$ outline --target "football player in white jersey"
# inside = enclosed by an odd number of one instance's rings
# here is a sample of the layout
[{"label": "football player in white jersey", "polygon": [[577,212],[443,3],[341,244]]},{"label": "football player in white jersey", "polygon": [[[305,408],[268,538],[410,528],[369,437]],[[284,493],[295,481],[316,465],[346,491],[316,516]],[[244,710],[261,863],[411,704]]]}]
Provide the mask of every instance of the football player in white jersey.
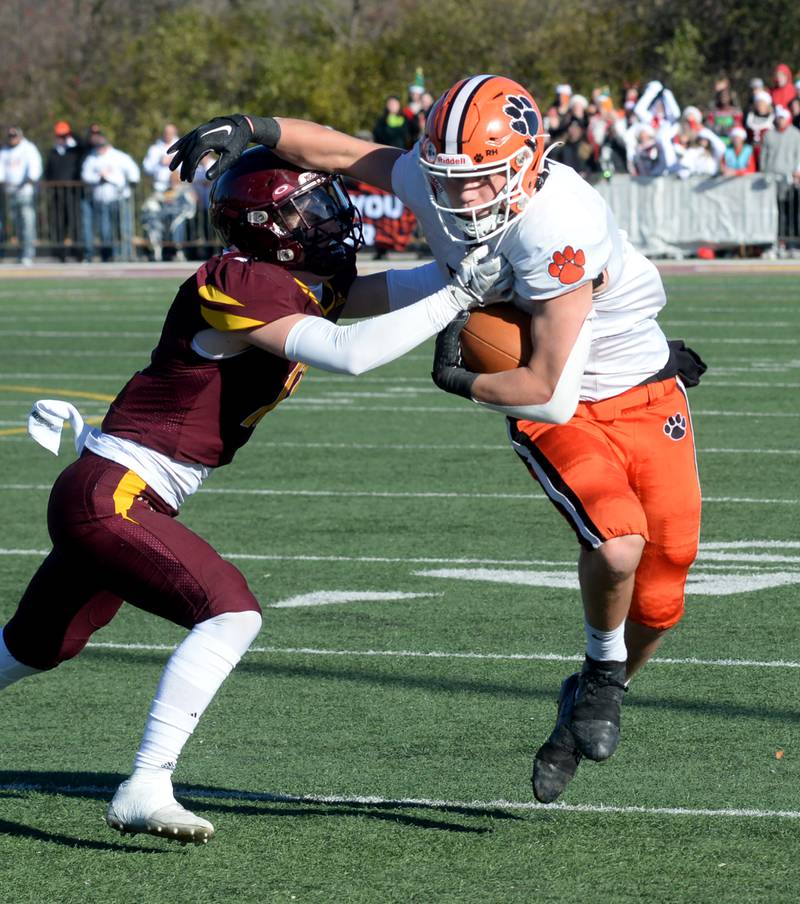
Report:
[{"label": "football player in white jersey", "polygon": [[701,500],[685,385],[695,385],[706,366],[680,342],[668,342],[655,319],[667,300],[657,269],[630,245],[601,196],[569,168],[547,160],[541,114],[530,92],[506,77],[480,75],[461,80],[440,97],[428,117],[425,133],[408,153],[358,139],[306,121],[233,115],[215,119],[188,133],[177,145],[173,165],[189,180],[199,159],[211,149],[221,155],[216,168],[222,172],[251,141],[277,148],[282,156],[309,169],[338,172],[397,194],[419,219],[436,262],[410,273],[392,272],[387,276],[389,309],[397,309],[443,284],[472,246],[484,242],[511,262],[515,276],[515,305],[531,314],[532,355],[522,367],[496,374],[473,374],[461,366],[457,336],[466,318],[459,318],[439,335],[433,377],[439,387],[506,415],[513,448],[574,531],[580,546],[578,569],[587,642],[584,668],[562,682],[556,727],[535,755],[532,780],[535,797],[544,803],[557,799],[573,777],[582,758],[598,761],[611,757],[619,741],[620,707],[631,676],[650,658],[664,635],[683,616],[685,576],[697,553]]}]

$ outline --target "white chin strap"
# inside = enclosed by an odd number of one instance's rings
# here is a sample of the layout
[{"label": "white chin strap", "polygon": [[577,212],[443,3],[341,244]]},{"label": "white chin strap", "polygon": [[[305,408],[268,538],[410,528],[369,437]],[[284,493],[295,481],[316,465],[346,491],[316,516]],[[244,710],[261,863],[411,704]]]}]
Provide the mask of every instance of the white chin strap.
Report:
[{"label": "white chin strap", "polygon": [[[472,216],[468,218],[453,214],[442,214],[450,219],[453,229],[460,232],[472,242],[481,242],[506,226],[513,215],[505,216],[500,211],[503,202],[499,202],[492,212],[482,217]],[[508,204],[505,208],[508,212]]]}]

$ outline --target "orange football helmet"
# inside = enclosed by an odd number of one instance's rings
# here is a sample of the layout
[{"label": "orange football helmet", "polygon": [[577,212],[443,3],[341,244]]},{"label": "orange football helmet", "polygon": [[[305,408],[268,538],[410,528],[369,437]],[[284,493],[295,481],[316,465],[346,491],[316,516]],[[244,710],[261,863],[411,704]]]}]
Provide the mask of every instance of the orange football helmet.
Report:
[{"label": "orange football helmet", "polygon": [[[531,94],[518,83],[504,76],[479,75],[461,80],[441,96],[429,114],[419,152],[421,166],[429,185],[430,197],[445,231],[455,241],[466,244],[482,241],[506,231],[513,217],[521,213],[533,194],[544,159],[544,133],[541,114]],[[491,175],[498,173],[506,177],[505,187],[491,201],[470,207],[453,207],[441,180]]]}]

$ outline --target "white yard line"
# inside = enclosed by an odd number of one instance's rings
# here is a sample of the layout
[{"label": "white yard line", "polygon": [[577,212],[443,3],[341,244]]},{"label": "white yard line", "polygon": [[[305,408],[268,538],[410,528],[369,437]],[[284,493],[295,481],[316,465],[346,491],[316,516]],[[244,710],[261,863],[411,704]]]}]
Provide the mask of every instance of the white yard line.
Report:
[{"label": "white yard line", "polygon": [[771,388],[769,389],[782,388],[793,389],[800,388],[800,382],[744,381],[734,381],[722,380],[711,378],[704,385],[705,389],[721,387],[752,388]]},{"label": "white yard line", "polygon": [[[19,380],[24,380],[28,379],[37,380],[53,380],[57,379],[80,380],[126,380],[131,374],[120,371],[116,373],[110,374],[63,372],[0,372],[0,380],[6,380],[10,379]],[[126,354],[122,352],[119,354]]]},{"label": "white yard line", "polygon": [[[260,488],[211,488],[203,487],[198,494],[242,496],[332,498],[354,498],[429,499],[458,499],[507,500],[545,502],[549,501],[544,495],[529,493],[488,493],[445,491],[429,491],[409,492],[391,491],[315,490]],[[703,503],[740,503],[766,505],[800,505],[800,499],[780,498],[765,498],[722,496],[704,496]],[[0,491],[50,491],[51,484],[0,484]]]},{"label": "white yard line", "polygon": [[266,605],[266,608],[298,608],[357,602],[384,602],[403,601],[415,599],[427,599],[442,596],[442,593],[419,593],[396,591],[354,591],[320,590],[286,598]]},{"label": "white yard line", "polygon": [[701,448],[697,450],[701,454],[724,454],[769,455],[787,455],[792,456],[800,454],[800,449],[752,449],[730,448]]},{"label": "white yard line", "polygon": [[[151,331],[122,331],[108,330],[86,331],[50,330],[0,330],[0,336],[34,338],[100,338],[104,339],[115,338],[129,338],[152,339],[158,339],[158,329]],[[778,342],[784,342],[788,340],[774,340]],[[753,340],[760,343],[762,340]]]},{"label": "white yard line", "polygon": [[[87,330],[0,330],[0,336],[32,338],[149,338],[157,337],[157,330],[145,332],[141,331]],[[796,340],[789,339],[759,338],[754,337],[740,338],[727,338],[715,336],[709,336],[702,339],[704,343],[712,344],[719,343],[738,345],[781,345],[796,346]]]},{"label": "white yard line", "polygon": [[[497,559],[481,557],[389,556],[374,556],[286,554],[223,552],[222,557],[232,560],[317,562],[377,564],[422,564],[519,566],[574,567],[574,560],[510,559]],[[743,540],[735,541],[704,542],[700,544],[698,563],[720,561],[745,565],[771,566],[775,564],[800,563],[800,558],[793,556],[784,556],[767,553],[739,552],[739,550],[776,549],[784,550],[800,549],[800,541]],[[46,555],[50,550],[15,548],[0,548],[0,555],[13,556],[33,556]]]},{"label": "white yard line", "polygon": [[[220,495],[243,496],[331,498],[359,498],[422,499],[463,499],[502,500],[545,502],[550,501],[544,496],[537,493],[487,493],[444,491],[401,492],[396,491],[315,490],[260,488],[204,488],[199,491],[199,495]],[[703,503],[740,503],[764,505],[800,505],[800,499],[780,498],[765,498],[722,496],[704,496]],[[0,484],[0,491],[50,491],[51,484]]]},{"label": "white yard line", "polygon": [[151,354],[152,348],[137,350],[91,350],[55,348],[51,347],[43,349],[16,351],[11,351],[5,354],[6,360],[16,355],[23,358],[36,357],[50,358],[55,357],[110,357],[114,358],[147,355]]},{"label": "white yard line", "polygon": [[[530,653],[511,654],[504,653],[392,650],[344,650],[324,648],[284,648],[268,647],[251,647],[247,654],[328,656],[333,657],[366,657],[494,661],[583,662],[584,654]],[[800,669],[800,661],[772,660],[673,658],[653,657],[650,664],[735,668],[743,667]],[[89,642],[89,648],[131,651],[169,652],[175,649],[175,645],[157,644],[100,642]]]},{"label": "white yard line", "polygon": [[[314,387],[325,384],[340,387],[370,384],[380,384],[394,387],[396,392],[405,384],[414,384],[432,389],[430,377],[396,376],[389,377],[376,375],[372,372],[353,377],[345,375],[327,375],[323,372],[311,369],[303,386]],[[716,367],[714,372],[704,377],[703,387],[724,386],[732,387],[795,388],[800,384],[796,382],[784,383],[769,381],[755,382],[750,380],[736,381],[721,381],[718,376],[736,373],[753,374],[753,367],[740,368],[732,367]],[[12,349],[10,355],[50,357],[54,355],[72,355],[83,357],[151,354],[151,348],[137,350],[114,351],[91,349],[72,349],[68,351],[59,346],[44,349],[16,352]],[[19,378],[28,377],[38,379],[46,377],[73,378],[77,379],[95,375],[75,372],[56,374],[49,372],[0,373],[0,379],[12,376]],[[766,376],[771,373],[780,374],[793,367],[791,362],[781,365],[770,362],[757,369],[759,375]],[[121,370],[117,374],[105,375],[111,378],[125,378],[125,372]]]},{"label": "white yard line", "polygon": [[[276,408],[272,414],[303,413],[323,409],[330,413],[335,410],[338,417],[344,412],[353,413],[387,412],[394,415],[407,414],[432,413],[476,417],[486,416],[485,412],[481,411],[475,406],[471,407],[454,403],[450,405],[414,405],[410,404],[376,405],[350,404],[349,399],[356,398],[355,394],[343,393],[335,397],[306,395],[294,398]],[[693,409],[693,415],[706,417],[717,416],[755,419],[764,418],[800,418],[800,412],[788,411],[775,412],[730,410]],[[119,375],[110,375],[30,374],[0,373],[0,379],[64,379],[101,380],[120,379]],[[69,395],[68,389],[59,389],[61,395]],[[398,403],[405,400],[401,397],[397,397]]]},{"label": "white yard line", "polygon": [[745,346],[760,345],[797,346],[796,340],[788,339],[766,339],[753,337],[743,338],[727,338],[715,336],[706,336],[696,340],[704,345],[726,344],[724,345],[747,345]]},{"label": "white yard line", "polygon": [[[277,562],[281,561],[382,564],[442,564],[465,565],[473,564],[484,565],[536,565],[570,567],[575,567],[575,560],[558,561],[533,559],[494,559],[461,557],[456,558],[400,556],[396,557],[382,556],[312,555],[255,554],[231,552],[222,552],[223,558],[232,560]],[[49,554],[49,550],[10,548],[0,548],[0,556],[41,556]]]},{"label": "white yard line", "polygon": [[[451,453],[454,446],[440,443],[340,443],[320,441],[307,442],[262,440],[257,432],[248,445],[263,448],[315,450],[326,450],[401,451],[424,451],[446,450]],[[774,449],[720,448],[698,448],[698,454],[755,455],[795,456],[800,455],[800,449]],[[467,451],[496,452],[507,455],[514,451],[509,444],[479,444],[459,443],[457,449]],[[94,412],[96,410],[105,411],[109,403],[83,399],[80,404],[81,410]],[[13,400],[0,400],[0,406],[19,407],[27,413],[30,407],[30,395],[23,399]],[[0,436],[0,441],[30,442],[27,436]],[[24,427],[23,419],[14,423],[20,427]]]},{"label": "white yard line", "polygon": [[765,548],[788,549],[800,549],[800,541],[760,540],[762,539],[742,539],[733,541],[707,541],[700,544],[701,549],[705,550],[722,549],[742,549]]},{"label": "white yard line", "polygon": [[[666,319],[662,322],[658,321],[668,334],[673,327],[712,327],[717,330],[733,327],[752,328],[772,328],[795,327],[799,324],[795,321],[766,319],[758,321],[741,321],[726,319],[724,323],[717,320],[678,320]],[[694,336],[692,341],[706,341],[704,340],[697,340]]]},{"label": "white yard line", "polygon": [[[178,784],[174,790],[180,796],[196,799],[243,801],[259,803],[323,804],[440,810],[447,811],[453,809],[473,811],[476,816],[482,815],[483,811],[501,809],[526,812],[533,811],[550,811],[577,814],[598,814],[751,819],[800,819],[800,811],[741,808],[648,807],[639,805],[540,803],[532,801],[515,801],[503,799],[477,800],[452,800],[432,798],[412,798],[332,794],[319,795],[206,788],[182,788]],[[113,786],[64,784],[56,785],[23,782],[0,784],[0,791],[74,795],[112,795],[115,790]]]},{"label": "white yard line", "polygon": [[[454,445],[441,443],[372,443],[312,441],[310,442],[261,440],[257,433],[250,442],[261,447],[276,448],[319,449],[410,451],[423,450],[446,450],[452,453]],[[793,456],[800,454],[800,449],[761,449],[700,447],[697,451],[702,454],[785,455]],[[506,453],[514,452],[509,443],[479,444],[458,443],[457,448],[461,450],[476,451],[494,451]]]}]

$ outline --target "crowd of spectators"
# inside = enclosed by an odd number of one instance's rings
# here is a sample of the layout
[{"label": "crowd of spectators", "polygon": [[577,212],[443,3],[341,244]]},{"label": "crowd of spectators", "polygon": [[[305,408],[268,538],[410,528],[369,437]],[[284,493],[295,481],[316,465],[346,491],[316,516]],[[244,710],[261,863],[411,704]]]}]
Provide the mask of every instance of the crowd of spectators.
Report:
[{"label": "crowd of spectators", "polygon": [[[22,129],[14,124],[7,129],[5,146],[0,149],[0,172],[6,216],[0,208],[0,243],[13,244],[19,261],[28,267],[33,262],[37,241],[37,220],[46,219],[48,243],[62,261],[72,257],[85,262],[131,260],[135,257],[134,194],[143,170],[151,188],[139,207],[140,220],[151,259],[162,261],[165,239],[175,259],[185,260],[186,223],[206,208],[210,185],[201,166],[192,185],[181,183],[177,173],[170,172],[167,148],[179,137],[176,125],[166,123],[162,136],[151,145],[139,166],[131,155],[113,145],[99,124],[91,123],[83,135],[77,135],[65,119],[54,124],[52,145],[44,162],[38,148],[24,136]],[[44,185],[48,189],[37,206],[37,191]]]},{"label": "crowd of spectators", "polygon": [[[627,86],[617,98],[607,86],[596,86],[588,97],[574,91],[569,84],[558,84],[551,102],[541,105],[550,156],[590,179],[610,178],[617,172],[639,177],[737,176],[759,172],[777,177],[779,204],[786,207],[800,185],[800,79],[793,83],[790,67],[777,65],[768,86],[761,77],[750,80],[748,98],[740,105],[727,78],[717,80],[705,109],[692,105],[681,107],[671,90],[659,81]],[[54,124],[52,145],[43,164],[41,153],[16,123],[7,127],[5,144],[0,150],[0,181],[5,210],[0,212],[0,245],[11,239],[20,263],[31,264],[37,244],[37,214],[46,209],[48,241],[62,259],[73,256],[83,260],[125,260],[134,257],[134,188],[141,180],[140,166],[129,154],[113,146],[100,124],[93,123],[80,138],[64,119]],[[170,170],[167,150],[179,135],[177,127],[169,122],[140,162],[149,186],[138,211],[149,257],[161,261],[167,248],[174,258],[184,259],[188,225],[206,208],[210,188],[202,165],[193,184],[186,185]],[[398,148],[411,148],[418,139],[435,100],[419,69],[404,102],[396,95],[389,96],[371,131],[359,134]],[[42,180],[49,188],[47,205],[37,204],[37,188]],[[798,215],[783,210],[784,223]]]},{"label": "crowd of spectators", "polygon": [[[800,238],[800,78],[793,83],[791,69],[785,64],[776,65],[768,88],[762,78],[751,78],[747,101],[740,107],[727,78],[717,79],[704,110],[694,104],[681,107],[671,89],[655,79],[642,87],[628,84],[617,98],[607,86],[596,86],[588,97],[576,92],[569,83],[558,84],[549,104],[540,104],[550,157],[571,167],[586,179],[611,179],[616,172],[636,177],[734,177],[760,172],[773,177],[777,187],[780,237]],[[372,131],[376,141],[410,149],[423,129],[434,100],[419,78],[408,89],[409,104],[402,109],[398,96],[387,97],[385,110]]]},{"label": "crowd of spectators", "polygon": [[[800,78],[793,83],[791,69],[783,63],[775,67],[770,88],[759,78],[751,79],[749,95],[743,107],[739,105],[727,78],[718,79],[705,110],[691,104],[681,108],[672,91],[659,81],[651,81],[643,87],[627,85],[618,99],[607,86],[594,87],[589,98],[574,91],[569,84],[558,84],[551,102],[541,106],[552,157],[587,177],[610,176],[620,171],[636,176],[740,175],[759,171],[784,176],[790,182],[800,183]],[[419,75],[408,88],[408,101],[404,108],[398,95],[387,96],[384,109],[372,129],[373,140],[401,148],[411,148],[421,133],[434,99]]]},{"label": "crowd of spectators", "polygon": [[641,91],[637,85],[626,88],[620,107],[616,105],[609,89],[602,87],[595,88],[589,98],[573,92],[570,85],[560,84],[545,116],[550,143],[559,143],[551,155],[586,176],[610,176],[617,172],[649,177],[675,175],[679,177],[724,175],[733,176],[762,171],[782,178],[787,186],[800,183],[800,79],[794,84],[788,65],[777,66],[769,89],[760,78],[751,79],[749,96],[743,107],[738,104],[727,79],[718,79],[705,111],[694,105],[680,106],[672,91],[659,81],[650,81]]}]

